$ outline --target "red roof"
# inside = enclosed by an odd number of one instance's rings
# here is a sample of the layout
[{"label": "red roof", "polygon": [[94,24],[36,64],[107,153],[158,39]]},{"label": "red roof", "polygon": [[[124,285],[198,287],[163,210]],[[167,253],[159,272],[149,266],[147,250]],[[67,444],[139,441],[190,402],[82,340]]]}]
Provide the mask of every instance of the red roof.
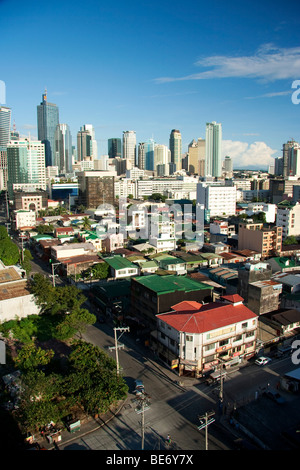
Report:
[{"label": "red roof", "polygon": [[171,307],[174,310],[178,312],[182,312],[187,311],[191,312],[192,311],[198,311],[202,306],[203,305],[195,301],[183,301]]},{"label": "red roof", "polygon": [[[206,332],[214,330],[240,322],[256,318],[258,316],[242,304],[235,305],[218,303],[217,302],[200,306],[197,312],[192,308],[188,311],[182,311],[179,303],[176,307],[176,311],[157,315],[157,317],[178,331],[200,334]],[[188,302],[182,302],[185,304]]]},{"label": "red roof", "polygon": [[235,303],[239,302],[243,302],[244,300],[240,295],[236,294],[231,294],[233,295],[226,295],[222,296],[222,299],[228,300],[230,302]]}]

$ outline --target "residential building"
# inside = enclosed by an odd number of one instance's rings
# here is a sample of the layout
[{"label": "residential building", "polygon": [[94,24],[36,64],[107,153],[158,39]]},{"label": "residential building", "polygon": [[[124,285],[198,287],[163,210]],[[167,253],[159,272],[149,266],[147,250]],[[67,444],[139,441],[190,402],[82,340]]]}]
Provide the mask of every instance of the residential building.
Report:
[{"label": "residential building", "polygon": [[123,134],[123,158],[125,159],[126,163],[126,169],[130,169],[136,166],[136,132],[134,131],[124,131]]},{"label": "residential building", "polygon": [[233,164],[232,160],[230,156],[225,156],[225,158],[223,162],[223,176],[226,178],[232,178],[233,176]]},{"label": "residential building", "polygon": [[9,196],[12,200],[14,190],[23,189],[21,190],[35,189],[46,190],[45,159],[45,145],[40,141],[34,141],[27,139],[17,141],[11,141],[7,147],[8,183],[8,188]]},{"label": "residential building", "polygon": [[245,306],[242,298],[238,295],[226,295],[221,297],[222,302],[203,304],[189,300],[174,304],[169,312],[157,315],[157,340],[153,345],[159,357],[173,369],[177,368],[179,377],[187,373],[199,377],[209,371],[219,367],[226,368],[250,358],[255,354],[256,347],[258,316]]},{"label": "residential building", "polygon": [[96,170],[92,171],[78,172],[79,197],[78,195],[79,206],[81,204],[88,208],[98,208],[98,206],[105,204],[114,204],[115,200],[114,189],[114,180],[117,172],[111,171],[97,171]]},{"label": "residential building", "polygon": [[222,125],[219,123],[213,122],[206,124],[206,136],[205,140],[206,144],[206,152],[205,156],[206,164],[206,176],[221,177],[222,173],[222,162],[221,158],[222,138]]},{"label": "residential building", "polygon": [[199,182],[197,185],[197,204],[203,204],[205,209],[209,212],[211,218],[219,216],[227,216],[235,215],[236,211],[236,203],[237,191],[235,186],[231,186],[215,184],[207,182]]},{"label": "residential building", "polygon": [[238,238],[238,249],[241,250],[246,249],[250,249],[258,252],[262,254],[262,259],[274,256],[281,251],[282,235],[282,227],[274,226],[266,226],[262,223],[241,222],[239,223]]},{"label": "residential building", "polygon": [[171,162],[176,165],[176,171],[181,170],[181,166],[182,144],[182,139],[181,134],[179,130],[173,129],[171,132],[169,140],[169,147],[171,155]]},{"label": "residential building", "polygon": [[278,203],[277,208],[276,225],[282,228],[282,237],[284,241],[288,237],[292,236],[296,236],[296,237],[300,236],[300,202],[295,203],[286,200]]},{"label": "residential building", "polygon": [[36,212],[29,210],[17,210],[19,211],[14,211],[14,223],[16,230],[25,231],[23,230],[28,230],[32,229],[36,227]]},{"label": "residential building", "polygon": [[238,274],[238,293],[243,298],[246,305],[248,301],[248,292],[250,283],[254,283],[260,281],[266,281],[270,280],[272,275],[272,271],[271,267],[268,263],[264,262],[247,262],[243,268],[239,269]]},{"label": "residential building", "polygon": [[57,127],[59,123],[59,111],[57,105],[47,101],[47,92],[46,90],[42,97],[42,102],[37,107],[37,114],[38,136],[38,140],[44,144],[45,148],[45,160],[46,166],[53,166],[55,161],[55,132]]},{"label": "residential building", "polygon": [[102,250],[109,253],[114,252],[114,250],[125,247],[124,246],[124,237],[123,233],[112,233],[102,240]]},{"label": "residential building", "polygon": [[131,287],[131,303],[130,316],[136,317],[140,323],[150,330],[157,330],[157,324],[156,315],[165,312],[169,311],[174,302],[180,302],[186,300],[193,300],[199,302],[207,302],[211,300],[213,287],[193,280],[187,276],[169,275],[162,276],[155,274],[151,274],[132,278]]},{"label": "residential building", "polygon": [[248,299],[247,304],[248,308],[258,315],[261,315],[270,312],[278,310],[280,306],[280,298],[282,291],[282,285],[281,283],[271,279],[266,279],[253,282],[248,284]]},{"label": "residential building", "polygon": [[68,124],[59,124],[56,129],[55,134],[55,148],[54,165],[57,166],[60,174],[72,173],[72,138],[70,130]]},{"label": "residential building", "polygon": [[157,252],[171,251],[176,249],[176,241],[175,226],[175,222],[168,217],[164,216],[160,214],[152,214],[150,220],[151,222],[149,239],[149,243],[154,246]]}]

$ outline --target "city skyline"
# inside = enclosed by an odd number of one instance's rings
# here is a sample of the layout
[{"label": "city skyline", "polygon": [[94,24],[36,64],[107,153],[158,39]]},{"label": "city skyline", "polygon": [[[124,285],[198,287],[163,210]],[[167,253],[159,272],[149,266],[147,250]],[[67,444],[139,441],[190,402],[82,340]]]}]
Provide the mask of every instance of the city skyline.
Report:
[{"label": "city skyline", "polygon": [[108,153],[108,138],[122,138],[123,132],[129,129],[136,132],[137,144],[153,138],[157,144],[168,146],[171,129],[178,129],[182,137],[182,153],[186,152],[193,139],[205,138],[205,123],[214,121],[223,124],[222,159],[227,155],[231,156],[235,168],[267,167],[274,157],[282,156],[282,144],[292,139],[300,142],[299,106],[292,102],[293,82],[300,79],[299,14],[300,6],[292,2],[231,2],[230,8],[218,0],[209,4],[189,0],[183,7],[180,2],[154,2],[143,6],[135,0],[125,3],[118,1],[111,5],[88,0],[84,12],[79,3],[61,2],[10,2],[4,0],[0,3],[1,45],[2,68],[0,78],[6,85],[6,105],[12,109],[12,121],[21,135],[37,137],[36,109],[42,93],[47,89],[48,101],[57,105],[60,113],[60,122],[70,126],[74,146],[77,133],[86,122],[93,125],[98,146],[98,157]]}]

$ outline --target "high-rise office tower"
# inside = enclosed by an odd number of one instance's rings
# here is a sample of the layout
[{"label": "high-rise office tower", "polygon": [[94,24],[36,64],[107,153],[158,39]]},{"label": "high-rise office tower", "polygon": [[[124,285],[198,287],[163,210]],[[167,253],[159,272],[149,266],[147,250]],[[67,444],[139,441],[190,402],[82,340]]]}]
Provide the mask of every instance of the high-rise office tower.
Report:
[{"label": "high-rise office tower", "polygon": [[45,157],[45,145],[40,141],[32,141],[28,138],[23,140],[9,142],[7,149],[8,186],[9,196],[11,199],[13,196],[13,190],[20,189],[26,190],[30,188],[46,190]]},{"label": "high-rise office tower", "polygon": [[141,142],[138,146],[138,165],[137,165],[139,169],[143,170],[145,169],[146,161],[146,153],[145,142]]},{"label": "high-rise office tower", "polygon": [[171,162],[175,164],[176,166],[176,171],[181,170],[181,158],[182,150],[182,139],[181,134],[179,130],[173,129],[171,132],[169,140],[169,147],[171,154]]},{"label": "high-rise office tower", "polygon": [[154,165],[154,151],[156,143],[153,139],[149,139],[149,140],[145,142],[139,143],[138,150],[138,167],[141,169],[149,171],[153,171],[155,170]]},{"label": "high-rise office tower", "polygon": [[136,165],[136,132],[134,131],[123,131],[123,157],[126,161],[126,168],[129,169],[134,168]]},{"label": "high-rise office tower", "polygon": [[84,130],[88,132],[91,137],[91,143],[90,141],[91,149],[90,154],[93,160],[97,159],[98,154],[97,143],[96,139],[95,138],[95,132],[94,127],[90,124],[85,124],[82,128],[82,130]]},{"label": "high-rise office tower", "polygon": [[54,166],[57,166],[59,170],[59,173],[70,173],[72,170],[72,138],[70,130],[68,124],[59,124],[56,129],[55,138],[55,157]]},{"label": "high-rise office tower", "polygon": [[166,145],[158,144],[156,144],[154,150],[154,171],[160,176],[168,176],[169,174],[169,164],[171,157],[171,153],[169,149]]},{"label": "high-rise office tower", "polygon": [[196,174],[200,176],[205,176],[205,139],[198,138],[197,142],[195,139],[189,144],[188,149],[188,172],[192,174]]},{"label": "high-rise office tower", "polygon": [[37,107],[38,140],[41,141],[45,146],[45,158],[46,166],[54,166],[55,152],[55,134],[56,128],[59,123],[59,110],[56,104],[50,103],[47,100],[47,91],[42,95],[42,102]]},{"label": "high-rise office tower", "polygon": [[206,153],[205,157],[206,163],[206,176],[221,177],[222,171],[221,151],[222,137],[222,127],[220,123],[213,122],[206,124]]},{"label": "high-rise office tower", "polygon": [[121,139],[119,138],[112,138],[108,139],[108,152],[109,158],[114,158],[121,157],[122,155],[122,148]]},{"label": "high-rise office tower", "polygon": [[88,158],[88,159],[92,159],[92,137],[89,132],[89,131],[84,129],[82,126],[79,132],[78,130],[77,137],[77,161],[80,162]]},{"label": "high-rise office tower", "polygon": [[293,140],[291,140],[284,144],[283,145],[282,153],[283,151],[282,160],[283,165],[282,174],[283,177],[294,176],[299,175],[300,168],[299,155],[299,144]]}]

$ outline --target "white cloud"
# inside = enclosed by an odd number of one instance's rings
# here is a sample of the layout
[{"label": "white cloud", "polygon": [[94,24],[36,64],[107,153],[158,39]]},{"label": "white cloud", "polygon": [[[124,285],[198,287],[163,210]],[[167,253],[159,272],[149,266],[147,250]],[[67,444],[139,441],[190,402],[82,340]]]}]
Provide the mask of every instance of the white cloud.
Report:
[{"label": "white cloud", "polygon": [[251,56],[225,56],[223,55],[211,56],[199,59],[194,65],[198,66],[211,69],[194,74],[176,78],[174,77],[162,77],[155,80],[158,83],[186,80],[196,80],[216,78],[253,78],[271,81],[282,79],[297,79],[300,75],[300,47],[288,48],[279,48],[271,44],[264,44]]},{"label": "white cloud", "polygon": [[268,166],[274,162],[274,155],[277,151],[268,146],[265,142],[255,142],[250,144],[246,142],[227,140],[222,140],[222,156],[224,159],[227,155],[231,157],[233,161],[233,168],[247,168],[252,167],[263,168]]}]

